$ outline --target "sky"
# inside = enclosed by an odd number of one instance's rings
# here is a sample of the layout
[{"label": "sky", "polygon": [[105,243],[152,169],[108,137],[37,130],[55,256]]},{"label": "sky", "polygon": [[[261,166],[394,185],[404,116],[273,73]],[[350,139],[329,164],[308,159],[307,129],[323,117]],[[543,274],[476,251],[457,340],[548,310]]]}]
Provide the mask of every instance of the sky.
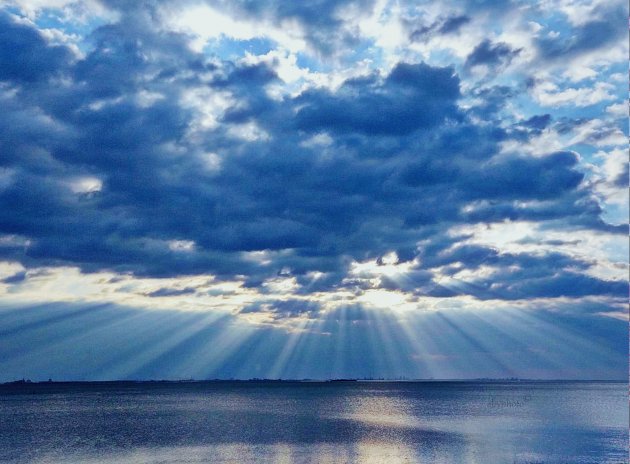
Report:
[{"label": "sky", "polygon": [[628,379],[628,3],[621,0],[471,0],[467,1],[317,0],[303,3],[274,0],[8,0],[0,1],[0,381],[28,378],[35,380],[270,378],[455,378]]}]

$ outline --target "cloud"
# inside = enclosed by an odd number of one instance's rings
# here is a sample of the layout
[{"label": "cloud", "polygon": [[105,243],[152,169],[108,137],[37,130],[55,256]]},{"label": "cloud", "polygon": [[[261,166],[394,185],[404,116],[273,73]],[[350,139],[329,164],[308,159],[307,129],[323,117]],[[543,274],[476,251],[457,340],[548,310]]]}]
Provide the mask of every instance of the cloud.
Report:
[{"label": "cloud", "polygon": [[[256,1],[230,1],[216,0],[175,2],[171,0],[156,0],[149,4],[156,16],[163,15],[166,22],[171,22],[180,32],[193,33],[205,39],[220,36],[246,40],[259,37],[266,37],[293,51],[304,49],[305,45],[316,53],[325,56],[332,56],[343,52],[349,47],[359,42],[357,31],[343,19],[344,13],[348,11],[357,12],[363,15],[369,14],[375,2],[371,0],[319,0],[314,2],[289,4],[274,0]],[[115,0],[103,1],[108,7],[126,15],[138,11],[141,7],[131,7],[128,3]]]},{"label": "cloud", "polygon": [[517,281],[503,288],[500,285],[496,286],[498,293],[505,290],[508,294],[508,298],[561,297],[575,297],[605,295],[623,298],[628,292],[628,284],[624,281],[607,281],[576,273],[570,272],[565,272],[561,275],[557,275],[552,277],[546,276],[543,278]]},{"label": "cloud", "polygon": [[[124,12],[118,21],[95,27],[82,56],[76,56],[64,45],[50,45],[35,25],[4,15],[5,59],[9,60],[9,45],[19,51],[21,66],[4,66],[0,94],[5,112],[1,123],[3,176],[0,185],[0,231],[26,239],[22,246],[0,247],[0,254],[27,267],[73,265],[87,272],[106,270],[148,277],[212,274],[223,280],[243,280],[245,288],[260,289],[279,277],[293,279],[289,291],[304,295],[336,290],[381,288],[410,292],[433,285],[432,295],[454,294],[437,286],[433,268],[461,263],[460,269],[478,269],[480,259],[500,269],[532,265],[559,290],[572,279],[596,295],[617,295],[615,284],[596,282],[572,271],[577,262],[557,257],[560,267],[549,260],[527,264],[498,251],[458,248],[445,252],[464,238],[448,237],[451,229],[463,224],[485,224],[524,220],[603,233],[619,233],[623,229],[607,224],[577,152],[553,149],[533,156],[518,145],[555,127],[553,114],[504,117],[519,91],[504,85],[473,85],[456,67],[400,59],[390,66],[341,79],[339,87],[310,86],[278,96],[269,89],[283,83],[269,63],[217,57],[190,49],[188,35],[168,29],[154,12],[164,5],[126,10],[121,5],[109,3]],[[343,36],[342,6],[331,1],[308,7],[269,3],[225,6],[227,12],[242,11],[252,18],[259,14],[277,21],[294,18],[305,27],[310,41],[324,51],[333,44],[324,34],[333,29]],[[375,260],[394,251],[404,263],[419,258],[426,268],[410,270],[404,280],[381,274],[377,282],[349,275],[353,263]],[[501,41],[484,41],[458,66],[501,65],[520,52]],[[502,298],[565,294],[531,282],[520,287],[499,283]],[[440,34],[453,34],[473,20],[466,14],[440,15],[432,30]],[[153,297],[186,295],[194,290],[185,286],[147,291]],[[269,302],[265,310],[276,315],[297,313],[285,303]],[[501,150],[505,143],[514,141],[515,150]],[[321,9],[319,17],[311,17],[313,7]],[[456,276],[455,267],[445,274]]]},{"label": "cloud", "polygon": [[459,95],[459,80],[451,68],[433,68],[424,64],[413,65],[405,63],[399,63],[384,80],[374,75],[345,81],[341,88],[334,93],[316,90],[307,91],[297,98],[297,103],[300,107],[296,116],[297,128],[308,131],[360,132],[365,134],[382,135],[403,135],[418,129],[427,129],[439,124],[447,118],[455,118],[459,115],[455,103]]},{"label": "cloud", "polygon": [[556,152],[540,158],[526,157],[515,157],[503,158],[496,161],[492,160],[489,164],[481,169],[471,188],[472,194],[487,199],[496,196],[503,199],[516,198],[524,200],[530,198],[543,199],[556,197],[566,192],[572,191],[579,185],[583,178],[583,174],[574,169],[578,163],[578,156],[573,152]]},{"label": "cloud", "polygon": [[195,293],[197,289],[189,287],[180,289],[170,288],[165,287],[148,293],[147,292],[146,296],[153,297],[166,297],[186,295]]},{"label": "cloud", "polygon": [[523,122],[522,125],[532,129],[538,130],[542,130],[548,127],[552,119],[551,114],[546,114],[542,115],[536,115]]},{"label": "cloud", "polygon": [[18,22],[16,18],[11,16],[4,11],[0,11],[0,81],[11,82],[18,84],[33,84],[47,80],[57,75],[70,64],[73,58],[71,51],[66,47],[49,44],[42,34],[25,22]]},{"label": "cloud", "polygon": [[[594,263],[575,258],[561,252],[548,252],[544,254],[523,252],[517,253],[503,252],[495,248],[474,244],[459,244],[439,250],[430,250],[420,255],[422,266],[434,272],[432,280],[416,287],[416,294],[443,297],[453,297],[463,294],[469,294],[483,300],[514,300],[567,297],[574,298],[602,295],[618,298],[623,297],[627,292],[627,282],[623,280],[610,280],[589,275],[588,272]],[[566,243],[553,240],[545,245],[559,246]],[[531,240],[525,241],[519,243],[531,243]]]},{"label": "cloud", "polygon": [[438,29],[438,32],[445,34],[457,32],[464,25],[471,21],[469,16],[463,15],[457,15],[446,18],[440,25]]},{"label": "cloud", "polygon": [[[268,17],[276,24],[280,26],[295,21],[301,26],[306,41],[319,52],[325,55],[329,55],[359,42],[355,31],[346,27],[342,17],[343,10],[359,12],[369,12],[375,4],[374,0],[319,0],[307,3],[289,3],[273,0],[262,2],[250,2],[246,1],[228,2],[228,7],[237,14],[244,14],[252,18]],[[344,48],[338,47],[345,44]]]},{"label": "cloud", "polygon": [[543,59],[552,60],[566,60],[587,52],[600,49],[622,37],[626,27],[616,22],[611,22],[607,19],[625,14],[619,6],[612,3],[606,8],[600,7],[589,13],[588,17],[595,18],[572,28],[571,33],[560,37],[547,35],[538,38],[536,42],[538,52]]},{"label": "cloud", "polygon": [[533,90],[534,98],[543,106],[555,106],[574,105],[579,107],[583,107],[597,104],[601,102],[608,101],[615,99],[613,92],[615,87],[610,84],[605,82],[599,82],[592,86],[588,86],[576,88],[570,87],[565,88],[559,87],[551,82],[547,81],[536,84]]},{"label": "cloud", "polygon": [[516,56],[521,52],[521,49],[513,49],[507,44],[502,42],[494,43],[486,39],[476,46],[472,52],[466,59],[466,66],[471,67],[482,65],[495,66],[503,64],[507,64]]},{"label": "cloud", "polygon": [[241,314],[249,314],[260,313],[270,315],[275,319],[292,318],[303,316],[314,317],[321,309],[321,304],[315,301],[291,299],[285,300],[271,300],[269,301],[263,300],[244,306],[240,311]]},{"label": "cloud", "polygon": [[460,29],[471,21],[470,17],[466,15],[453,15],[444,18],[440,18],[431,24],[418,27],[411,21],[407,21],[407,27],[412,31],[408,34],[411,41],[424,41],[428,40],[437,34],[438,35],[453,34],[459,32]]},{"label": "cloud", "polygon": [[23,282],[27,277],[26,271],[21,271],[3,279],[0,281],[6,284],[13,284]]}]

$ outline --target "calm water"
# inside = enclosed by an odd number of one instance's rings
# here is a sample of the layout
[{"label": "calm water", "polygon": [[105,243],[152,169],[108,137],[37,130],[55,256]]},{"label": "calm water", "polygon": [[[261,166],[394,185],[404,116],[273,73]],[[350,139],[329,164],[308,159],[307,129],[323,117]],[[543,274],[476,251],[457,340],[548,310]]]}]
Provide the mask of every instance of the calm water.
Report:
[{"label": "calm water", "polygon": [[289,463],[544,463],[628,463],[628,385],[623,383],[591,382],[539,382],[301,383],[222,383],[188,384],[120,384],[0,386],[0,462],[143,463],[243,463],[266,462]]}]

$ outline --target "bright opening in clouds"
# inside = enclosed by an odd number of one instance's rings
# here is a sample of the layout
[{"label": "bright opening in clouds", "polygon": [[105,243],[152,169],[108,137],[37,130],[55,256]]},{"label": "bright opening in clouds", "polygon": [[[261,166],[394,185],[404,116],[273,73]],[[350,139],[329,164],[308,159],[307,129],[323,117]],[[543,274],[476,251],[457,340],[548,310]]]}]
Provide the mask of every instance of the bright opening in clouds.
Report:
[{"label": "bright opening in clouds", "polygon": [[627,5],[620,1],[424,1],[324,0],[315,2],[159,0],[141,2],[40,0],[1,2],[0,15],[0,381],[23,377],[71,379],[261,377],[308,378],[357,377],[437,377],[627,378],[628,219],[627,26]]}]

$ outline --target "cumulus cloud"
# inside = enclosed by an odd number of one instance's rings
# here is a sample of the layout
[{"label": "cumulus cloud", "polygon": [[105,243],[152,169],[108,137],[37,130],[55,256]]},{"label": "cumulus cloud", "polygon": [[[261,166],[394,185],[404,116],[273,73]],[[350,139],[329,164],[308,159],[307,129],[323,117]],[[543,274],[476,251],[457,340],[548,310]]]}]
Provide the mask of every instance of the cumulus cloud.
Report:
[{"label": "cumulus cloud", "polygon": [[370,135],[403,135],[421,128],[427,129],[440,124],[446,119],[456,118],[458,114],[455,102],[459,95],[459,80],[452,69],[444,68],[433,68],[424,64],[412,65],[400,62],[383,81],[374,75],[348,80],[334,93],[315,90],[305,92],[295,100],[299,107],[296,118],[298,128],[308,131],[328,130],[338,132],[359,132]]},{"label": "cumulus cloud", "polygon": [[[401,57],[394,63],[344,77],[338,86],[308,85],[300,91],[276,94],[271,89],[284,83],[269,60],[233,59],[190,47],[190,36],[182,29],[172,30],[159,12],[176,7],[164,1],[129,9],[116,2],[106,2],[121,17],[94,28],[81,56],[62,44],[52,44],[35,24],[4,12],[1,17],[0,90],[4,113],[0,126],[3,153],[0,189],[0,232],[25,239],[24,246],[0,247],[2,256],[28,267],[71,265],[88,272],[108,270],[137,276],[156,277],[211,274],[226,280],[243,279],[245,287],[267,292],[271,281],[291,278],[290,292],[305,294],[343,289],[385,289],[439,297],[467,293],[481,299],[492,297],[507,299],[619,294],[619,283],[585,275],[586,266],[560,253],[538,257],[456,246],[466,238],[449,236],[449,230],[460,225],[528,221],[561,228],[616,235],[626,229],[605,222],[596,187],[586,182],[585,169],[577,151],[552,149],[533,156],[524,145],[558,127],[550,113],[505,117],[519,94],[516,88],[467,80],[465,69],[479,65],[501,67],[522,51],[499,39],[482,41],[460,62],[447,66]],[[287,6],[276,2],[211,4],[213,8],[254,21],[258,15],[278,26],[296,20],[303,38],[323,55],[334,54],[334,47],[351,48],[362,40],[343,18],[353,8],[371,12],[372,2],[323,2],[306,6]],[[615,99],[615,87],[601,81],[588,90],[538,84],[531,88],[541,106],[590,105]],[[599,21],[579,25],[574,39],[537,43],[546,60],[591,48],[586,38],[601,32]],[[402,262],[420,262],[404,276],[352,276],[353,263],[375,260],[394,251]],[[440,12],[424,32],[412,30],[411,40],[421,41],[424,35],[453,35],[474,23],[470,12]],[[482,291],[463,285],[456,291],[440,283],[440,276],[463,277],[462,272],[479,269],[482,263],[492,267],[492,281],[475,279]],[[285,300],[251,305],[246,312],[262,309],[277,316],[300,313]],[[185,287],[155,289],[145,295],[156,298],[192,294],[194,289]],[[582,141],[597,145],[608,126],[582,123],[593,130]],[[19,283],[20,277],[8,276],[5,284]],[[295,55],[295,67],[306,57]],[[598,43],[607,43],[607,32]]]},{"label": "cumulus cloud", "polygon": [[466,58],[466,65],[470,67],[479,66],[481,65],[494,66],[510,62],[512,58],[519,54],[521,50],[519,49],[513,50],[508,44],[501,42],[497,43],[493,43],[489,40],[485,40],[476,46],[470,55]]},{"label": "cumulus cloud", "polygon": [[565,59],[601,48],[621,38],[626,28],[619,22],[610,22],[608,18],[623,15],[623,7],[616,2],[611,2],[608,7],[599,5],[583,17],[592,19],[573,27],[570,35],[564,36],[553,34],[540,37],[537,41],[538,50],[541,56],[546,59]]},{"label": "cumulus cloud", "polygon": [[302,316],[313,317],[321,310],[321,304],[315,301],[291,299],[285,300],[261,300],[243,307],[240,311],[241,314],[251,314],[260,313],[271,314],[274,319],[293,318]]},{"label": "cumulus cloud", "polygon": [[0,62],[0,81],[9,81],[18,84],[32,84],[43,80],[50,79],[67,67],[72,59],[72,54],[70,50],[63,46],[49,44],[41,33],[26,22],[20,22],[15,18],[2,11],[0,15]]}]

